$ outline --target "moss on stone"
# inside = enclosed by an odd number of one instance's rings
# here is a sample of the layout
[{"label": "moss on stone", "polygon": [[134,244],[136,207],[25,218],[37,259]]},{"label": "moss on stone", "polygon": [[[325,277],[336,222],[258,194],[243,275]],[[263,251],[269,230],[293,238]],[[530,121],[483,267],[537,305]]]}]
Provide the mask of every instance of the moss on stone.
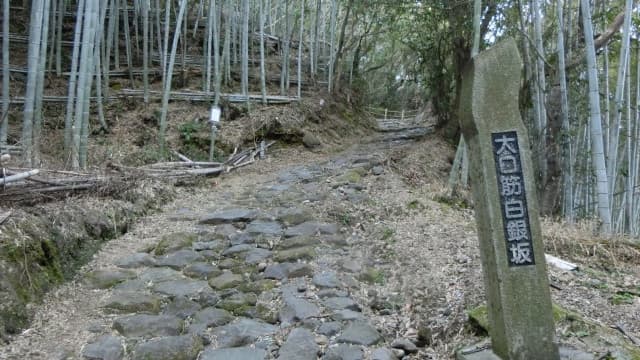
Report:
[{"label": "moss on stone", "polygon": [[269,307],[264,304],[257,304],[255,308],[256,314],[258,318],[268,323],[273,324],[277,324],[279,320],[278,313],[275,308]]},{"label": "moss on stone", "polygon": [[313,259],[316,255],[315,249],[312,247],[306,246],[308,247],[302,247],[285,250],[279,251],[274,255],[274,260],[278,262],[295,262],[298,260],[308,260]]},{"label": "moss on stone", "polygon": [[358,169],[362,169],[360,168],[356,168],[356,169],[352,169],[346,172],[337,178],[337,182],[340,183],[347,183],[354,184],[360,182],[363,174]]},{"label": "moss on stone", "polygon": [[364,282],[371,284],[384,284],[385,280],[385,276],[384,271],[373,268],[367,268],[359,275],[359,279]]},{"label": "moss on stone", "polygon": [[177,232],[169,234],[163,236],[156,246],[154,250],[155,255],[164,255],[169,252],[186,248],[191,247],[194,242],[198,240],[198,235],[194,233],[180,232]]},{"label": "moss on stone", "polygon": [[[623,336],[610,328],[598,324],[585,319],[578,314],[563,308],[557,304],[553,304],[552,309],[554,321],[557,329],[564,329],[556,335],[560,338],[576,337],[581,338],[581,342],[590,346],[605,348],[611,349],[611,353],[618,353],[622,354],[620,358],[629,359],[640,360],[640,350],[632,344]],[[482,305],[467,311],[470,323],[483,334],[489,333],[489,322],[487,309],[486,305]]]},{"label": "moss on stone", "polygon": [[246,293],[250,293],[259,294],[266,291],[272,290],[276,285],[276,281],[267,279],[263,279],[265,280],[260,280],[252,282],[247,282],[243,283],[238,286],[238,290]]}]

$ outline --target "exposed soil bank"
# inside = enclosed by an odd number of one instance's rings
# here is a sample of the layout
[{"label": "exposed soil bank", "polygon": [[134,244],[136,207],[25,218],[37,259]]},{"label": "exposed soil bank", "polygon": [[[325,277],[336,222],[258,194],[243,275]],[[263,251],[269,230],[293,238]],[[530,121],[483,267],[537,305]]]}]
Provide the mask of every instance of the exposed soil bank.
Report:
[{"label": "exposed soil bank", "polygon": [[0,337],[5,338],[7,334],[17,333],[29,323],[32,304],[39,301],[43,295],[54,286],[72,277],[79,266],[87,262],[106,240],[114,238],[126,232],[135,220],[155,209],[173,197],[173,191],[169,187],[156,182],[140,181],[124,190],[102,198],[73,198],[58,202],[13,210],[11,215],[0,228]]}]

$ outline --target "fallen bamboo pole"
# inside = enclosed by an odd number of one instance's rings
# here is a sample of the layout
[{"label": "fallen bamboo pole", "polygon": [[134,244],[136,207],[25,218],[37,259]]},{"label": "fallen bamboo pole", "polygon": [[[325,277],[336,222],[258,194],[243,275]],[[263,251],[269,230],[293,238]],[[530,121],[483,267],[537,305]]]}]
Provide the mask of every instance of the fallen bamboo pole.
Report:
[{"label": "fallen bamboo pole", "polygon": [[39,170],[38,169],[34,169],[26,172],[14,174],[15,175],[11,175],[1,178],[0,179],[0,185],[4,185],[9,183],[12,182],[18,181],[38,174]]}]

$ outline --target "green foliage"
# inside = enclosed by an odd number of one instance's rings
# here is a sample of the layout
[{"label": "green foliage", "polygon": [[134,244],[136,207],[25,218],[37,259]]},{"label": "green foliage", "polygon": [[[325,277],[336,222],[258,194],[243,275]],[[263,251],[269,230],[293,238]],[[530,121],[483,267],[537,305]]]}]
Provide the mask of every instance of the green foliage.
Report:
[{"label": "green foliage", "polygon": [[634,302],[636,296],[637,295],[630,292],[624,291],[620,291],[618,292],[612,296],[611,300],[612,304],[616,305],[631,304]]},{"label": "green foliage", "polygon": [[407,208],[410,210],[415,210],[424,208],[424,206],[419,200],[415,199],[407,203]]},{"label": "green foliage", "polygon": [[395,233],[396,232],[392,229],[387,227],[383,230],[382,239],[384,241],[390,240],[393,236]]},{"label": "green foliage", "polygon": [[385,283],[385,276],[384,271],[373,268],[368,268],[360,274],[359,279],[364,282],[371,284],[377,284],[381,285]]},{"label": "green foliage", "polygon": [[[191,159],[199,161],[204,161],[208,160],[210,143],[210,130],[207,124],[196,120],[192,120],[181,124],[178,129],[180,136],[181,145],[180,148],[180,152],[184,154]],[[221,154],[220,149],[216,149],[216,153],[219,157]]]}]

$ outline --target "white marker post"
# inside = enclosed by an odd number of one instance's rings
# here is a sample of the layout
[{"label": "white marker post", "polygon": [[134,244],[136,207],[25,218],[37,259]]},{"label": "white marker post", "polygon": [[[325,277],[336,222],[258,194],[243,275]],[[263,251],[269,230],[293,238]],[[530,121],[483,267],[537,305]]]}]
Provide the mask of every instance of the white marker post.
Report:
[{"label": "white marker post", "polygon": [[210,150],[209,157],[209,161],[214,161],[215,140],[217,129],[220,123],[221,109],[217,106],[212,106],[210,112],[210,116],[209,123],[211,127]]}]

